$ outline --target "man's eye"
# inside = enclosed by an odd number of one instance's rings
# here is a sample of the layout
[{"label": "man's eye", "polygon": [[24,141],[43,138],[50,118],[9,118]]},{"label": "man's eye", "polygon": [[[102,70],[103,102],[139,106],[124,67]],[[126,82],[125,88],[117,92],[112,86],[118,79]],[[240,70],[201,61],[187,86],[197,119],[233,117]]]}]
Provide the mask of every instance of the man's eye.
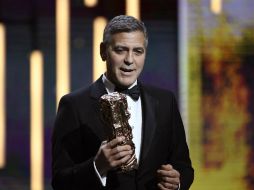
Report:
[{"label": "man's eye", "polygon": [[135,54],[140,55],[141,55],[145,52],[142,50],[137,50],[136,49]]},{"label": "man's eye", "polygon": [[125,50],[118,48],[117,48],[113,50],[115,51],[115,52],[119,54],[123,52]]}]

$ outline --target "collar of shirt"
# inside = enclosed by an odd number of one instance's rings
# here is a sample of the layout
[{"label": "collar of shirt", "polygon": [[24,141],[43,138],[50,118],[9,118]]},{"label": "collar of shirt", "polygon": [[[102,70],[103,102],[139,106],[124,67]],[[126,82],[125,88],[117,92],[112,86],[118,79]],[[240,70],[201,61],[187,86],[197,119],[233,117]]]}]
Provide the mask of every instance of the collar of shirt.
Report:
[{"label": "collar of shirt", "polygon": [[[107,78],[105,74],[103,74],[102,79],[102,80],[104,84],[108,94],[113,93],[115,90],[115,85]],[[136,80],[128,89],[132,88],[133,86],[137,85],[137,80]]]}]

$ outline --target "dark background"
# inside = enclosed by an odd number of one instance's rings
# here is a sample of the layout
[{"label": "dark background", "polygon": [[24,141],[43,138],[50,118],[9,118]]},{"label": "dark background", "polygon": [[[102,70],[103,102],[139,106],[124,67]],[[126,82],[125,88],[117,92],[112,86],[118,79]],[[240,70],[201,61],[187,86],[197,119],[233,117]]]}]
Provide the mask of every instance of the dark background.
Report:
[{"label": "dark background", "polygon": [[[55,92],[56,80],[56,59],[55,6],[55,1],[51,0],[0,0],[0,22],[4,23],[6,27],[7,38],[6,93],[7,100],[6,104],[7,116],[7,153],[6,166],[0,170],[0,190],[26,190],[30,188],[30,119],[29,58],[30,54],[33,50],[38,49],[42,51],[44,56],[44,125],[45,141],[44,148],[45,189],[51,189],[50,185],[51,171],[51,145],[50,141],[56,109],[56,96]],[[141,79],[145,82],[171,90],[177,95],[178,88],[177,73],[178,73],[177,30],[178,17],[177,0],[172,0],[168,1],[162,0],[141,0],[141,18],[146,24],[149,34],[149,41],[148,54],[146,60],[146,64]],[[85,7],[82,0],[71,0],[71,74],[71,90],[89,85],[92,81],[92,23],[94,18],[98,16],[103,16],[108,19],[120,14],[125,14],[125,1],[113,0],[100,0],[97,6],[93,8]]]}]

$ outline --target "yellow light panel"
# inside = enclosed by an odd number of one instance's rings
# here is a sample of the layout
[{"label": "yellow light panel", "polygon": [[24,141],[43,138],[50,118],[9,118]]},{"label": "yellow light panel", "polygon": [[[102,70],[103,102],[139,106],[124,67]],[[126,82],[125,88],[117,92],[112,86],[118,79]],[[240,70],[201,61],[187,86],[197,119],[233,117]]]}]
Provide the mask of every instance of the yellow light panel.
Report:
[{"label": "yellow light panel", "polygon": [[6,38],[5,31],[5,27],[1,22],[0,25],[0,168],[4,168],[5,164],[5,144],[6,136],[5,138],[6,132],[6,128],[5,123],[6,125],[5,117],[6,113],[5,112],[5,73],[6,55],[5,36]]},{"label": "yellow light panel", "polygon": [[84,5],[88,7],[93,7],[97,5],[98,1],[96,0],[84,0]]},{"label": "yellow light panel", "polygon": [[103,74],[106,70],[106,64],[101,60],[100,53],[100,43],[102,42],[104,26],[105,27],[107,23],[107,21],[105,18],[101,17],[97,17],[94,21],[93,26],[93,81],[94,81],[99,78],[101,74]]},{"label": "yellow light panel", "polygon": [[31,171],[31,190],[42,190],[43,188],[43,135],[43,79],[43,57],[41,51],[35,51],[31,53],[30,62],[30,95],[31,101],[30,106],[30,116],[31,120],[30,133],[30,141]]},{"label": "yellow light panel", "polygon": [[215,14],[220,14],[222,10],[222,0],[211,0],[211,11]]},{"label": "yellow light panel", "polygon": [[140,19],[140,0],[126,0],[126,15],[132,16],[138,19]]},{"label": "yellow light panel", "polygon": [[70,92],[70,67],[69,63],[70,59],[69,40],[69,29],[70,9],[69,0],[57,0],[56,9],[56,41],[57,39],[56,45],[57,47],[56,54],[56,103],[57,105],[59,101],[62,96]]}]

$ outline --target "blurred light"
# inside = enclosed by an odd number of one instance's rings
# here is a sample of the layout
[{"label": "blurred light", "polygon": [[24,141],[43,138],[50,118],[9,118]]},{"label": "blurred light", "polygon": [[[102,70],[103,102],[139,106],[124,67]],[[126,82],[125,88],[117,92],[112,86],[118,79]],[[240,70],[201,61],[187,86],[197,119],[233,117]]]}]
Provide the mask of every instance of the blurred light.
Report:
[{"label": "blurred light", "polygon": [[189,76],[188,69],[188,39],[188,0],[180,0],[178,5],[179,31],[178,39],[179,45],[179,58],[178,56],[179,62],[179,71],[178,75],[179,87],[180,104],[179,106],[183,121],[184,124],[187,141],[189,140],[189,132],[188,128],[189,124],[189,119],[188,106],[189,108],[188,101],[189,84],[188,80]]},{"label": "blurred light", "polygon": [[6,54],[5,37],[5,27],[1,22],[0,25],[0,168],[3,168],[5,165],[5,137],[6,133],[5,118],[5,77],[5,66],[6,62],[5,58]]},{"label": "blurred light", "polygon": [[126,15],[132,16],[138,19],[140,19],[140,0],[126,0]]},{"label": "blurred light", "polygon": [[211,2],[211,11],[215,14],[220,14],[222,10],[222,0],[211,0],[210,4]]},{"label": "blurred light", "polygon": [[97,5],[98,1],[96,0],[84,0],[84,2],[85,6],[89,7],[93,7]]},{"label": "blurred light", "polygon": [[43,188],[43,131],[43,57],[41,51],[35,51],[31,53],[30,62],[30,94],[31,102],[30,106],[31,120],[31,124],[30,128],[31,134],[30,138],[31,172],[31,190],[42,190]]},{"label": "blurred light", "polygon": [[104,27],[106,26],[107,22],[108,21],[104,18],[102,17],[98,17],[94,20],[93,27],[93,37],[94,35],[93,42],[93,81],[97,80],[100,76],[102,74],[106,71],[106,65],[102,60],[100,56],[100,43],[102,42]]},{"label": "blurred light", "polygon": [[69,0],[57,0],[56,9],[56,41],[57,39],[56,46],[57,50],[56,51],[57,55],[56,56],[56,103],[57,105],[59,101],[62,96],[70,92],[70,65],[69,61],[70,57],[69,42],[69,23],[70,9]]}]

